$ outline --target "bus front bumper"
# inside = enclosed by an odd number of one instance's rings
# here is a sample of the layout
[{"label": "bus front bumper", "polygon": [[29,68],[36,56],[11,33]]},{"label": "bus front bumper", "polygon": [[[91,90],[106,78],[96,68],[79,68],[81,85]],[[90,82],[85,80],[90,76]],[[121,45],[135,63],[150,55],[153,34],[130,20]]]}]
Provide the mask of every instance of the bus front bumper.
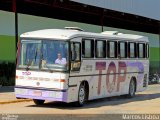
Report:
[{"label": "bus front bumper", "polygon": [[16,98],[25,98],[34,99],[43,100],[54,101],[58,101],[67,102],[67,91],[62,91],[46,90],[42,90],[32,89],[20,88],[16,88],[15,86],[15,92]]}]

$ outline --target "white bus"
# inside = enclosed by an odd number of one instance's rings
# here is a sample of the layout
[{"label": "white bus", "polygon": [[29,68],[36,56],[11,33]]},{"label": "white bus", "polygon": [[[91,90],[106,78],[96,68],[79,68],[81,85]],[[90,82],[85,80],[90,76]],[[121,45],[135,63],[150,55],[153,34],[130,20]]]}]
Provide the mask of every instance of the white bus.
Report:
[{"label": "white bus", "polygon": [[35,104],[43,104],[45,100],[50,101],[74,102],[81,107],[87,100],[90,100],[107,97],[123,95],[127,95],[129,97],[135,96],[135,92],[142,91],[146,89],[148,85],[149,67],[149,48],[148,37],[136,35],[119,33],[116,31],[107,31],[100,33],[93,33],[87,32],[71,29],[46,29],[36,31],[28,32],[21,35],[17,55],[17,59],[16,78],[15,93],[17,98],[29,98],[34,100]]}]

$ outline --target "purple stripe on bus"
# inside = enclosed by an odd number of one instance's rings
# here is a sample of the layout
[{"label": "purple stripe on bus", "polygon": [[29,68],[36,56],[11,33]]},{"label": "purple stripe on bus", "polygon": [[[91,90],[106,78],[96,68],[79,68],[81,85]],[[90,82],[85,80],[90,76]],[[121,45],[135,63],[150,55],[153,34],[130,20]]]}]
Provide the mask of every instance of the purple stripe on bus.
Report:
[{"label": "purple stripe on bus", "polygon": [[55,101],[59,101],[68,102],[63,99],[65,98],[61,99],[63,98],[53,98],[49,97],[35,96],[25,95],[21,95],[17,94],[16,97],[19,98],[24,98],[35,99],[44,100]]},{"label": "purple stripe on bus", "polygon": [[67,94],[68,96],[67,92],[63,92],[63,96],[62,97],[64,102],[67,102]]},{"label": "purple stripe on bus", "polygon": [[[138,68],[138,72],[144,72],[144,65],[140,62],[127,62],[127,66],[136,67]],[[143,73],[139,73],[137,77],[138,83],[139,84],[141,84],[143,81],[142,80],[144,76],[144,74]]]},{"label": "purple stripe on bus", "polygon": [[[36,99],[51,100],[52,101],[62,101],[67,102],[67,92],[51,91],[37,90],[33,90],[27,89],[27,92],[24,94],[17,94],[15,92],[16,96],[17,97],[27,98]],[[61,96],[58,97],[62,96],[63,97],[59,98],[55,95],[58,94]],[[20,88],[16,88],[17,90]],[[62,95],[60,95],[61,93]],[[52,96],[54,97],[51,97]]]}]

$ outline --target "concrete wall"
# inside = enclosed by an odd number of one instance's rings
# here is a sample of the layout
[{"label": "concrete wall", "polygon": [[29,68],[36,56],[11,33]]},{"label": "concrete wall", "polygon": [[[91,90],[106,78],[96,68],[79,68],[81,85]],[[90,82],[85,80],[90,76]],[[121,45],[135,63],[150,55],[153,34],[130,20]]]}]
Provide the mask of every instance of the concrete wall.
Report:
[{"label": "concrete wall", "polygon": [[15,53],[16,55],[15,48],[15,25],[14,14],[10,12],[2,11],[0,9],[0,61],[14,61],[15,59]]},{"label": "concrete wall", "polygon": [[100,32],[101,31],[101,27],[96,25],[87,24],[75,22],[72,22],[64,20],[52,19],[50,18],[40,17],[29,15],[22,14],[18,14],[19,28],[19,34],[23,33],[24,32],[36,30],[43,29],[49,29],[58,28],[63,29],[64,27],[73,26],[73,27],[76,26],[81,28],[85,30],[86,31],[96,32]]}]

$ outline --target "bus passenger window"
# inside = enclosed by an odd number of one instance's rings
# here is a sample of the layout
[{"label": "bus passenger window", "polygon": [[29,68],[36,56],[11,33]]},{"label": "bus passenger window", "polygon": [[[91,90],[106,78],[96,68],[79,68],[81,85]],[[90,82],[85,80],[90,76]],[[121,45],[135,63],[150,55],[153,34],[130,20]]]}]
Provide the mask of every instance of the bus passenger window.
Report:
[{"label": "bus passenger window", "polygon": [[113,41],[114,42],[109,41],[107,44],[107,53],[108,53],[107,57],[112,58],[117,58],[117,42]]},{"label": "bus passenger window", "polygon": [[94,56],[94,40],[88,39],[83,39],[82,42],[82,57],[85,58],[93,58]]},{"label": "bus passenger window", "polygon": [[138,57],[141,58],[145,58],[145,44],[143,43],[139,43],[138,46]]},{"label": "bus passenger window", "polygon": [[131,58],[135,58],[136,56],[136,43],[134,43],[130,42],[128,48],[129,46],[128,51],[128,57]]},{"label": "bus passenger window", "polygon": [[126,58],[127,56],[127,42],[119,42],[118,45],[118,57],[122,58]]},{"label": "bus passenger window", "polygon": [[96,40],[96,55],[95,53],[97,59],[98,58],[105,58],[106,56],[106,41],[104,41],[100,40],[102,41],[98,40],[100,41]]}]

